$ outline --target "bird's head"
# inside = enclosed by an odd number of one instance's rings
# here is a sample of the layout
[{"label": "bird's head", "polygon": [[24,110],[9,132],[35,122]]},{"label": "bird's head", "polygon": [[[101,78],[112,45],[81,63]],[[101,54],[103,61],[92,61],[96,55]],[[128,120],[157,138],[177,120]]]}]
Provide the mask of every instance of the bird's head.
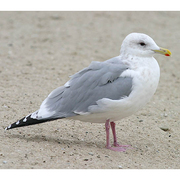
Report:
[{"label": "bird's head", "polygon": [[162,54],[166,56],[170,56],[171,54],[171,53],[168,49],[162,48],[157,45],[152,38],[145,34],[139,33],[132,33],[128,35],[127,35],[123,42],[121,47],[120,54],[127,54],[135,56],[152,57],[155,53]]}]

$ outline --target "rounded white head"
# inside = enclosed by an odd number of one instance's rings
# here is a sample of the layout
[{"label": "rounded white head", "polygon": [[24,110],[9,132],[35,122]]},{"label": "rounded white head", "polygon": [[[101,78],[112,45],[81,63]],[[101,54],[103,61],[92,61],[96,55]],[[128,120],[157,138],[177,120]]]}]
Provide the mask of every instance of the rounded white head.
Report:
[{"label": "rounded white head", "polygon": [[121,46],[120,55],[123,54],[136,56],[151,57],[156,53],[165,54],[163,55],[170,56],[171,54],[172,53],[168,50],[163,48],[161,48],[156,44],[152,38],[145,34],[141,33],[132,33],[128,35],[127,35],[123,42]]}]

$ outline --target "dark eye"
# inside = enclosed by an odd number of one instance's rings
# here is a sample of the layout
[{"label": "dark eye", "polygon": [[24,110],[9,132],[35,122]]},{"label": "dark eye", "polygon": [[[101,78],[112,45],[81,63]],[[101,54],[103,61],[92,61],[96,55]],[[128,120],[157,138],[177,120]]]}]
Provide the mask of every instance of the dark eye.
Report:
[{"label": "dark eye", "polygon": [[143,42],[138,43],[142,46],[143,46],[147,45]]}]

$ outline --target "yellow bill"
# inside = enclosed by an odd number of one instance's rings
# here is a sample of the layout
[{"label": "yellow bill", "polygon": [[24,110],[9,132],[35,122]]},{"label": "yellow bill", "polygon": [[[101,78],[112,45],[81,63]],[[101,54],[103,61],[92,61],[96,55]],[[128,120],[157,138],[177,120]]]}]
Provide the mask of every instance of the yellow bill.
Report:
[{"label": "yellow bill", "polygon": [[171,54],[170,50],[163,48],[159,47],[161,48],[158,50],[153,50],[154,52],[165,55],[166,56],[170,56]]}]

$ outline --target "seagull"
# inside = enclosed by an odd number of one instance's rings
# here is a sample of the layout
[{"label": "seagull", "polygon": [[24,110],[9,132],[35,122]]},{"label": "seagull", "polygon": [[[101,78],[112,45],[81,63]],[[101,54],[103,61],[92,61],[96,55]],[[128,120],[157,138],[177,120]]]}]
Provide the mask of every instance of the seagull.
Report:
[{"label": "seagull", "polygon": [[[5,128],[7,130],[14,128],[42,123],[49,121],[66,118],[67,119],[79,120],[84,122],[97,123],[105,123],[106,137],[106,148],[115,151],[125,151],[132,146],[128,145],[118,145],[115,128],[115,122],[131,115],[135,113],[145,106],[150,100],[154,94],[157,88],[160,76],[160,69],[156,60],[153,56],[158,53],[169,57],[172,53],[167,49],[159,47],[152,38],[145,34],[141,33],[131,33],[125,37],[122,43],[120,51],[120,55],[112,58],[103,62],[94,61],[87,67],[71,76],[69,81],[62,86],[52,91],[42,103],[39,109]],[[112,131],[114,142],[112,147],[110,143],[110,128]]]}]

